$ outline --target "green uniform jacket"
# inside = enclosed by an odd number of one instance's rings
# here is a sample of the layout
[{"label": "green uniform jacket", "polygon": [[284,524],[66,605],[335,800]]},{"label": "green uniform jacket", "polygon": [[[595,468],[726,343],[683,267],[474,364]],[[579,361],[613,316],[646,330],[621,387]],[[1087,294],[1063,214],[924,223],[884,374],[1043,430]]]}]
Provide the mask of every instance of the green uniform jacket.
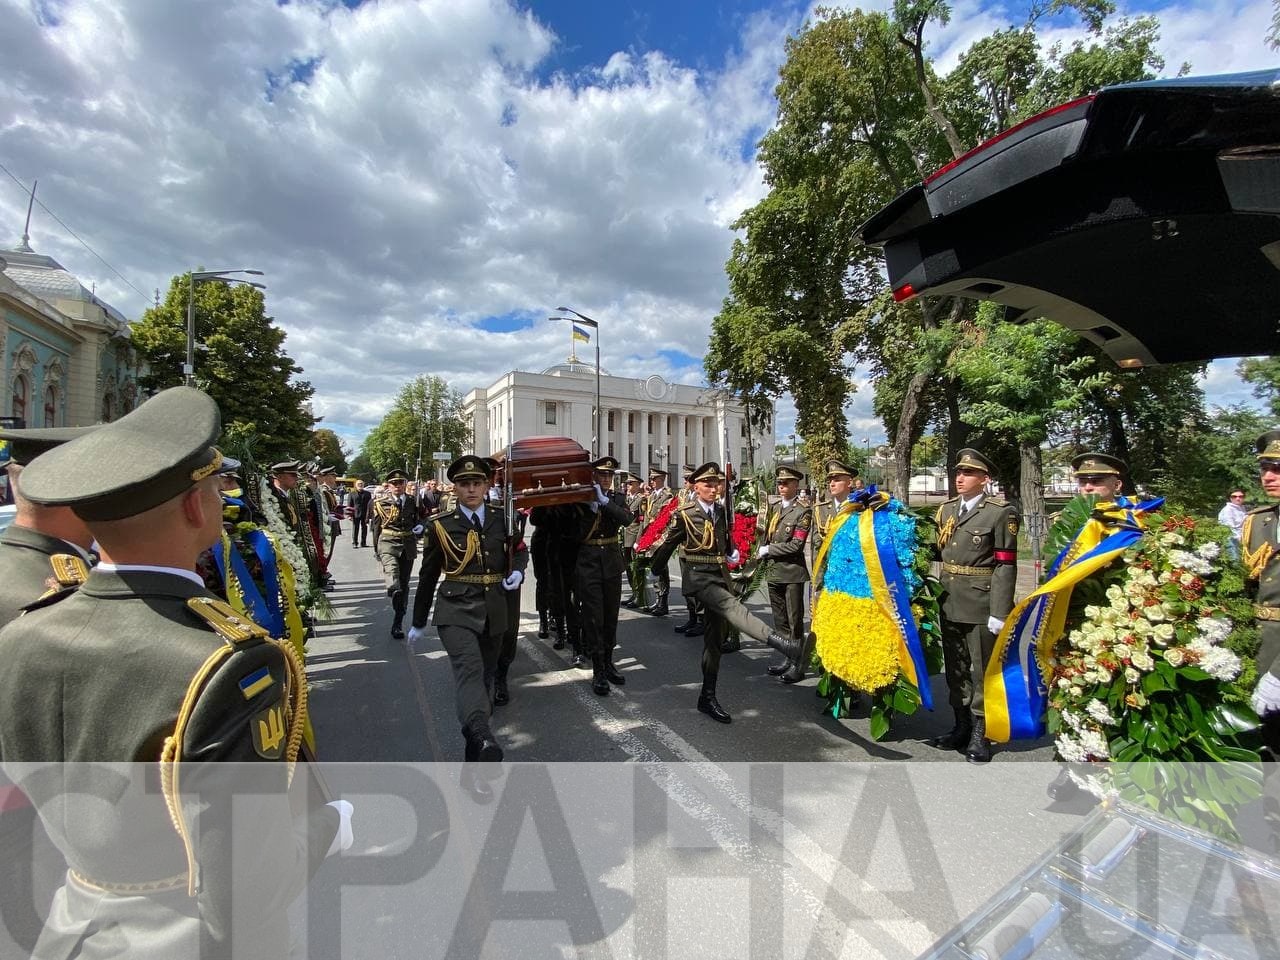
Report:
[{"label": "green uniform jacket", "polygon": [[[985,624],[989,616],[1003,620],[1012,610],[1016,576],[1017,535],[1020,523],[1017,511],[1004,499],[984,495],[962,519],[958,515],[962,503],[957,497],[943,503],[937,510],[938,538],[937,546],[943,566],[941,582],[946,592],[943,602],[942,615],[951,622]],[[965,568],[982,573],[959,572],[948,568]]]},{"label": "green uniform jacket", "polygon": [[[1243,554],[1250,580],[1256,583],[1255,601],[1267,616],[1280,616],[1280,503],[1252,510],[1246,517],[1242,535]],[[1258,618],[1261,639],[1257,668],[1280,676],[1280,620]]]},{"label": "green uniform jacket", "polygon": [[[578,505],[582,515],[577,518],[576,538],[579,542],[577,558],[577,575],[580,581],[594,577],[601,579],[612,578],[619,581],[624,571],[624,565],[618,535],[632,515],[626,506],[624,496],[615,492],[608,492],[609,503],[600,506],[598,511],[592,512],[587,505]],[[606,544],[593,544],[589,541],[607,540]]]},{"label": "green uniform jacket", "polygon": [[766,575],[767,582],[776,584],[809,582],[810,577],[805,551],[812,524],[812,509],[796,499],[789,507],[783,508],[781,497],[769,497],[766,512],[759,526],[763,535],[760,542],[770,547],[765,559],[769,562]]},{"label": "green uniform jacket", "polygon": [[70,543],[26,527],[13,524],[0,537],[0,628],[20,616],[23,608],[49,592],[73,584],[59,580],[49,560],[54,554],[63,554],[81,558],[81,553]]},{"label": "green uniform jacket", "polygon": [[623,528],[623,546],[627,548],[633,548],[640,534],[644,518],[645,494],[637,494],[625,497],[625,506],[633,519]]},{"label": "green uniform jacket", "polygon": [[[476,533],[473,525],[460,508],[438,516],[425,531],[422,562],[413,611],[413,625],[419,629],[426,626],[434,597],[436,604],[433,624],[465,627],[478,634],[502,635],[506,630],[508,613],[507,594],[499,580],[507,575],[507,560],[504,510],[496,505],[486,504],[484,508],[483,537],[472,557],[460,570],[452,566],[466,554],[469,535]],[[524,572],[528,564],[528,550],[521,539],[514,554],[514,569]],[[449,579],[451,576],[480,577],[496,575],[500,578],[489,584]]]},{"label": "green uniform jacket", "polygon": [[416,501],[413,496],[403,495],[404,509],[401,508],[400,498],[393,496],[379,496],[372,501],[370,520],[375,529],[379,531],[381,536],[403,537],[410,536],[413,528],[421,522]]},{"label": "green uniform jacket", "polygon": [[[187,874],[187,855],[154,779],[164,742],[173,732],[191,682],[206,660],[229,643],[188,606],[188,599],[214,596],[177,573],[94,570],[80,590],[31,611],[0,631],[0,758],[37,807],[52,839],[77,874],[109,884],[153,882]],[[337,811],[319,803],[305,816],[295,796],[286,796],[284,697],[287,673],[284,655],[275,644],[253,637],[236,645],[199,690],[182,739],[180,794],[201,886],[192,901],[184,888],[167,896],[189,905],[158,922],[143,898],[88,891],[77,883],[66,887],[66,907],[49,922],[73,943],[92,919],[81,956],[98,956],[127,942],[131,957],[184,955],[196,943],[216,955],[228,953],[233,912],[237,942],[254,943],[263,955],[286,956],[290,947],[286,908],[324,857],[340,824]],[[54,777],[30,765],[43,761],[64,762]],[[133,762],[105,775],[104,762]]]},{"label": "green uniform jacket", "polygon": [[718,502],[714,509],[714,523],[707,516],[700,503],[696,501],[675,510],[666,529],[662,542],[654,551],[651,564],[654,568],[663,569],[677,548],[683,548],[686,565],[682,573],[681,589],[684,596],[694,595],[708,582],[714,581],[731,588],[726,565],[729,537],[725,511]]},{"label": "green uniform jacket", "polygon": [[812,553],[815,563],[812,577],[815,590],[822,590],[825,562],[820,569],[816,564],[816,560],[829,533],[834,520],[845,501],[835,501],[828,499],[822,499],[813,507],[813,517],[809,539],[812,543]]}]

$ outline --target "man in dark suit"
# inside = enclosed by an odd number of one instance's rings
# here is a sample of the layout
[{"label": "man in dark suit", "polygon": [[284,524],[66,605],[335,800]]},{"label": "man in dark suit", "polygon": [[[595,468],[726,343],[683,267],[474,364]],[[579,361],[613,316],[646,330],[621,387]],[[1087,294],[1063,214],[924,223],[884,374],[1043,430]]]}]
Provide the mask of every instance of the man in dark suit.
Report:
[{"label": "man in dark suit", "polygon": [[372,498],[370,493],[365,487],[363,479],[357,479],[350,495],[349,504],[352,510],[352,527],[353,547],[368,547],[368,525]]},{"label": "man in dark suit", "polygon": [[970,763],[987,763],[991,758],[990,745],[985,736],[983,678],[998,634],[1012,609],[1016,575],[1017,536],[1021,520],[1015,508],[1002,498],[987,495],[986,488],[995,469],[993,463],[979,451],[968,447],[958,452],[954,470],[957,497],[944,502],[937,511],[937,547],[942,564],[941,582],[945,592],[942,604],[942,635],[946,677],[956,724],[951,731],[928,742],[944,750],[964,750]]},{"label": "man in dark suit", "polygon": [[731,717],[717,702],[716,689],[722,642],[728,626],[767,644],[791,660],[799,656],[796,644],[772,631],[768,625],[755,616],[738,600],[729,580],[726,563],[730,559],[736,559],[736,552],[729,542],[729,529],[724,508],[718,501],[720,483],[724,478],[717,463],[709,462],[692,472],[695,500],[677,509],[669,522],[662,542],[652,555],[652,565],[663,569],[677,548],[683,546],[687,572],[682,581],[682,593],[699,601],[705,613],[707,625],[703,638],[702,673],[703,681],[697,707],[720,723],[731,723]]},{"label": "man in dark suit", "polygon": [[[427,529],[409,639],[412,644],[423,639],[434,599],[435,605],[434,623],[454,672],[457,714],[464,740],[464,786],[480,801],[493,796],[484,778],[497,775],[503,751],[490,727],[491,699],[486,680],[494,675],[509,613],[506,592],[519,589],[529,559],[523,541],[512,544],[510,571],[503,507],[486,503],[490,472],[484,458],[469,454],[454,461],[447,470],[457,496],[457,507],[435,518]],[[479,761],[484,769],[478,771],[471,765]]]}]

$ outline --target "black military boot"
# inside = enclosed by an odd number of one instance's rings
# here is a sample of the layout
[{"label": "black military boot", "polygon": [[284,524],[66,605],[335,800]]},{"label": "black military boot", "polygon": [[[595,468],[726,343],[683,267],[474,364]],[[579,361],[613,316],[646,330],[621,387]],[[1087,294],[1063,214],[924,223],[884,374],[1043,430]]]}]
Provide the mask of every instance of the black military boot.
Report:
[{"label": "black military boot", "polygon": [[792,668],[792,661],[785,658],[767,667],[767,673],[771,676],[779,677],[787,673]]},{"label": "black military boot", "polygon": [[604,669],[605,677],[611,684],[619,686],[625,685],[626,681],[626,677],[617,669],[613,661],[613,650],[609,649],[605,656]]},{"label": "black military boot", "polygon": [[547,639],[549,635],[549,621],[547,612],[544,609],[539,612],[539,627],[537,635],[539,639]]},{"label": "black military boot", "polygon": [[791,684],[804,680],[810,660],[813,643],[815,639],[814,635],[810,632],[805,637],[801,643],[801,649],[798,657],[792,661],[790,669],[781,675],[779,679],[784,683]]},{"label": "black military boot", "polygon": [[464,727],[464,762],[461,767],[459,785],[476,803],[487,804],[493,800],[493,790],[489,783],[478,774],[477,764],[479,743],[469,730]]},{"label": "black military boot", "polygon": [[719,704],[715,696],[716,680],[714,676],[708,678],[704,674],[704,680],[702,688],[697,704],[697,709],[718,722],[726,724],[730,723],[732,718]]},{"label": "black military boot", "polygon": [[391,635],[393,639],[402,640],[406,637],[402,625],[402,613],[393,619],[391,630]]},{"label": "black military boot", "polygon": [[507,681],[507,669],[504,665],[499,665],[494,676],[492,701],[495,706],[507,705],[510,701],[510,698]]},{"label": "black military boot", "polygon": [[621,607],[634,608],[638,605],[638,597],[633,589],[633,593],[621,602]]},{"label": "black military boot", "polygon": [[674,632],[683,634],[687,632],[697,625],[698,620],[696,615],[691,610],[686,621],[686,622],[673,628]]},{"label": "black military boot", "polygon": [[961,750],[966,748],[971,736],[973,725],[973,719],[969,707],[957,707],[955,711],[955,723],[953,727],[948,733],[932,738],[925,742],[930,746],[944,750]]},{"label": "black military boot", "polygon": [[970,763],[981,764],[988,763],[992,758],[990,743],[985,736],[985,716],[974,716],[972,733],[966,751],[966,758]]},{"label": "black military boot", "polygon": [[720,647],[722,654],[726,654],[740,651],[742,647],[741,637],[737,631],[730,631],[724,637],[721,642]]},{"label": "black military boot", "polygon": [[667,594],[660,594],[655,601],[650,607],[646,608],[646,612],[654,616],[661,617],[666,617],[669,613],[667,599]]},{"label": "black military boot", "polygon": [[685,635],[689,637],[695,637],[702,636],[705,632],[705,618],[700,615],[695,617],[694,624],[686,629]]},{"label": "black military boot", "polygon": [[555,637],[555,639],[552,645],[553,649],[558,650],[564,649],[566,645],[565,622],[563,615],[554,616],[552,626]]},{"label": "black military boot", "polygon": [[801,656],[800,644],[775,632],[771,632],[764,642],[770,647],[790,660],[795,661]]},{"label": "black military boot", "polygon": [[597,652],[592,655],[592,675],[591,686],[593,693],[599,696],[607,696],[610,691],[610,685],[605,673],[605,659],[602,653]]}]

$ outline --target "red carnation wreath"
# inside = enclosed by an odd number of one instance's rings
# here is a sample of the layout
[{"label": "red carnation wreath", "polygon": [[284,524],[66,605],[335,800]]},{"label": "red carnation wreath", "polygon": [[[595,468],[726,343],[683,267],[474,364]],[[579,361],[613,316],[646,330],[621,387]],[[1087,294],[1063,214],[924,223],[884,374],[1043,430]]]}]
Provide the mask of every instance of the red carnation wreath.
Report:
[{"label": "red carnation wreath", "polygon": [[734,517],[730,538],[733,548],[737,550],[739,558],[737,564],[729,563],[729,570],[736,570],[745,566],[751,558],[756,541],[757,525],[757,517],[753,514],[737,512]]},{"label": "red carnation wreath", "polygon": [[660,540],[674,512],[680,505],[679,497],[674,497],[663,506],[650,524],[644,528],[637,540],[635,548],[637,552],[644,553],[653,548]]}]

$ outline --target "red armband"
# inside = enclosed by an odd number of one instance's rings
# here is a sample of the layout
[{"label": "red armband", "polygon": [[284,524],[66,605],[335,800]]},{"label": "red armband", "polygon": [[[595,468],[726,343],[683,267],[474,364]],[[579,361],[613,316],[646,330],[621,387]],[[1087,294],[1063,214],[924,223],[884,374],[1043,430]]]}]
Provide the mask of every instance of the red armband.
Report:
[{"label": "red armband", "polygon": [[995,550],[993,553],[993,558],[996,563],[1005,564],[1011,564],[1016,563],[1016,550]]},{"label": "red armband", "polygon": [[807,529],[801,528],[797,528],[793,533],[792,538],[803,541],[807,539],[809,532]]}]

